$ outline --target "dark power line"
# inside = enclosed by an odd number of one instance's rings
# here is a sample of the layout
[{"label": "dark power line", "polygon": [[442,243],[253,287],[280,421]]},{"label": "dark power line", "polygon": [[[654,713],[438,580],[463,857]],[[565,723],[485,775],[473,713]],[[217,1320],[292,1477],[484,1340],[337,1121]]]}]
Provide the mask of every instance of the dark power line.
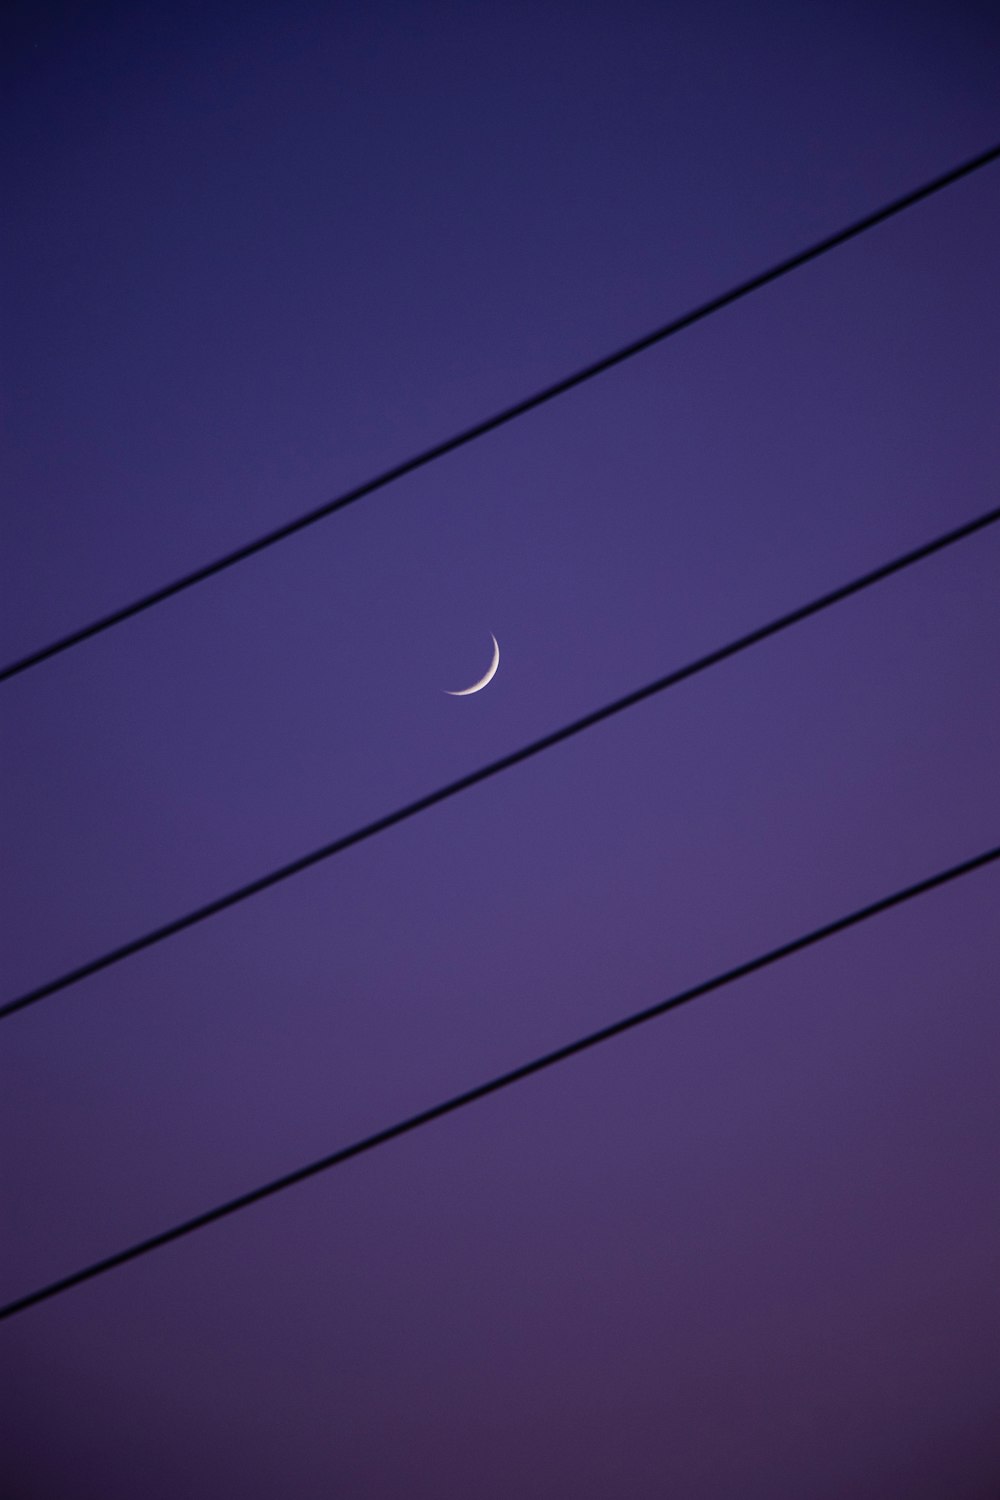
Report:
[{"label": "dark power line", "polygon": [[0,668],[0,682],[7,680],[110,629],[224,571],[413,472],[486,435],[635,356],[816,259],[1000,158],[1000,143],[826,237],[614,351],[413,456],[336,497],[111,612],[96,619]]},{"label": "dark power line", "polygon": [[167,939],[247,899],[553,747],[591,727],[722,662],[942,550],[1000,521],[1000,506],[860,576],[544,736],[408,804],[322,846],[25,993],[0,1006],[1,1020]]},{"label": "dark power line", "polygon": [[611,1023],[301,1167],[1,1306],[0,1319],[5,1319],[152,1252],[313,1177],[509,1087],[694,1000],[774,964],[851,927],[979,869],[1000,858],[1000,845],[882,898],[657,1003]]}]

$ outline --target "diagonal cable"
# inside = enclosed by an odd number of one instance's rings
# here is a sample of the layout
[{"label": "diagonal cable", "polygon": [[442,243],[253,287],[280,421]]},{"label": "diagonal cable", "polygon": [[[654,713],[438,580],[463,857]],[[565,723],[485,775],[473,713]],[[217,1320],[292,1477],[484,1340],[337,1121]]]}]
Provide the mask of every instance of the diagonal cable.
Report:
[{"label": "diagonal cable", "polygon": [[154,1251],[311,1178],[533,1076],[700,997],[720,989],[886,911],[984,867],[1000,858],[1000,845],[925,878],[663,1000],[587,1034],[254,1189],[244,1193],[0,1307],[0,1320],[5,1319]]},{"label": "diagonal cable", "polygon": [[148,593],[1,667],[0,682],[14,677],[114,627],[244,561],[363,498],[473,442],[665,340],[842,245],[1000,158],[1000,143],[757,274],[745,280],[631,342],[379,474],[348,491]]},{"label": "diagonal cable", "polygon": [[0,1006],[1,1020],[216,915],[257,894],[547,750],[641,702],[703,672],[908,567],[1000,521],[999,506],[753,630],[671,672],[402,807],[328,843],[31,990]]}]

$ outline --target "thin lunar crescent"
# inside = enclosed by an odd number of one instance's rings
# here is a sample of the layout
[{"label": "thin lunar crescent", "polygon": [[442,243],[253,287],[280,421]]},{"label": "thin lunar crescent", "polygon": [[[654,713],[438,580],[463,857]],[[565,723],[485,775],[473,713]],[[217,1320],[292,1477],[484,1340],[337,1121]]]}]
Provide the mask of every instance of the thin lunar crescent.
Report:
[{"label": "thin lunar crescent", "polygon": [[499,647],[496,637],[491,634],[491,638],[493,642],[493,659],[485,675],[468,688],[461,690],[445,690],[450,696],[464,696],[475,693],[483,689],[493,678],[498,668],[500,656]]}]

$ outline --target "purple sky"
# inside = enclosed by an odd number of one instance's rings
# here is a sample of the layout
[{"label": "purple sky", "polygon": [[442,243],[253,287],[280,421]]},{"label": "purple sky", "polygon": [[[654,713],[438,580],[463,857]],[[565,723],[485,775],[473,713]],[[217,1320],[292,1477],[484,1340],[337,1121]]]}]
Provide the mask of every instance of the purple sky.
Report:
[{"label": "purple sky", "polygon": [[[3,1325],[3,1483],[14,1500],[329,1500],[663,1500],[992,1500],[1000,1486],[1000,1029],[996,866]],[[4,495],[0,537],[0,656],[6,660],[274,525],[629,339],[992,144],[999,135],[994,8],[960,3],[313,5],[17,6],[5,80]],[[1000,166],[992,168],[583,389],[2,689],[4,999],[495,757],[998,502]],[[3,1301],[998,841],[1000,830],[1000,527],[841,607],[2,1026]],[[481,695],[446,697],[485,670],[495,632],[501,671]]]}]

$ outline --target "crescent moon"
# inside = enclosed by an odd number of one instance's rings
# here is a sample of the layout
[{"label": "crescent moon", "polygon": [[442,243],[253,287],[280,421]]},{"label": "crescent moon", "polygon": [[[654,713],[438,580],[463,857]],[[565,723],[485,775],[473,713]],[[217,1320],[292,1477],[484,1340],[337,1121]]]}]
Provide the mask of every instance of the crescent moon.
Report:
[{"label": "crescent moon", "polygon": [[500,656],[499,647],[496,637],[491,634],[491,638],[493,642],[493,659],[485,675],[468,688],[461,690],[443,690],[451,696],[465,696],[478,692],[487,686],[493,678],[498,668]]}]

